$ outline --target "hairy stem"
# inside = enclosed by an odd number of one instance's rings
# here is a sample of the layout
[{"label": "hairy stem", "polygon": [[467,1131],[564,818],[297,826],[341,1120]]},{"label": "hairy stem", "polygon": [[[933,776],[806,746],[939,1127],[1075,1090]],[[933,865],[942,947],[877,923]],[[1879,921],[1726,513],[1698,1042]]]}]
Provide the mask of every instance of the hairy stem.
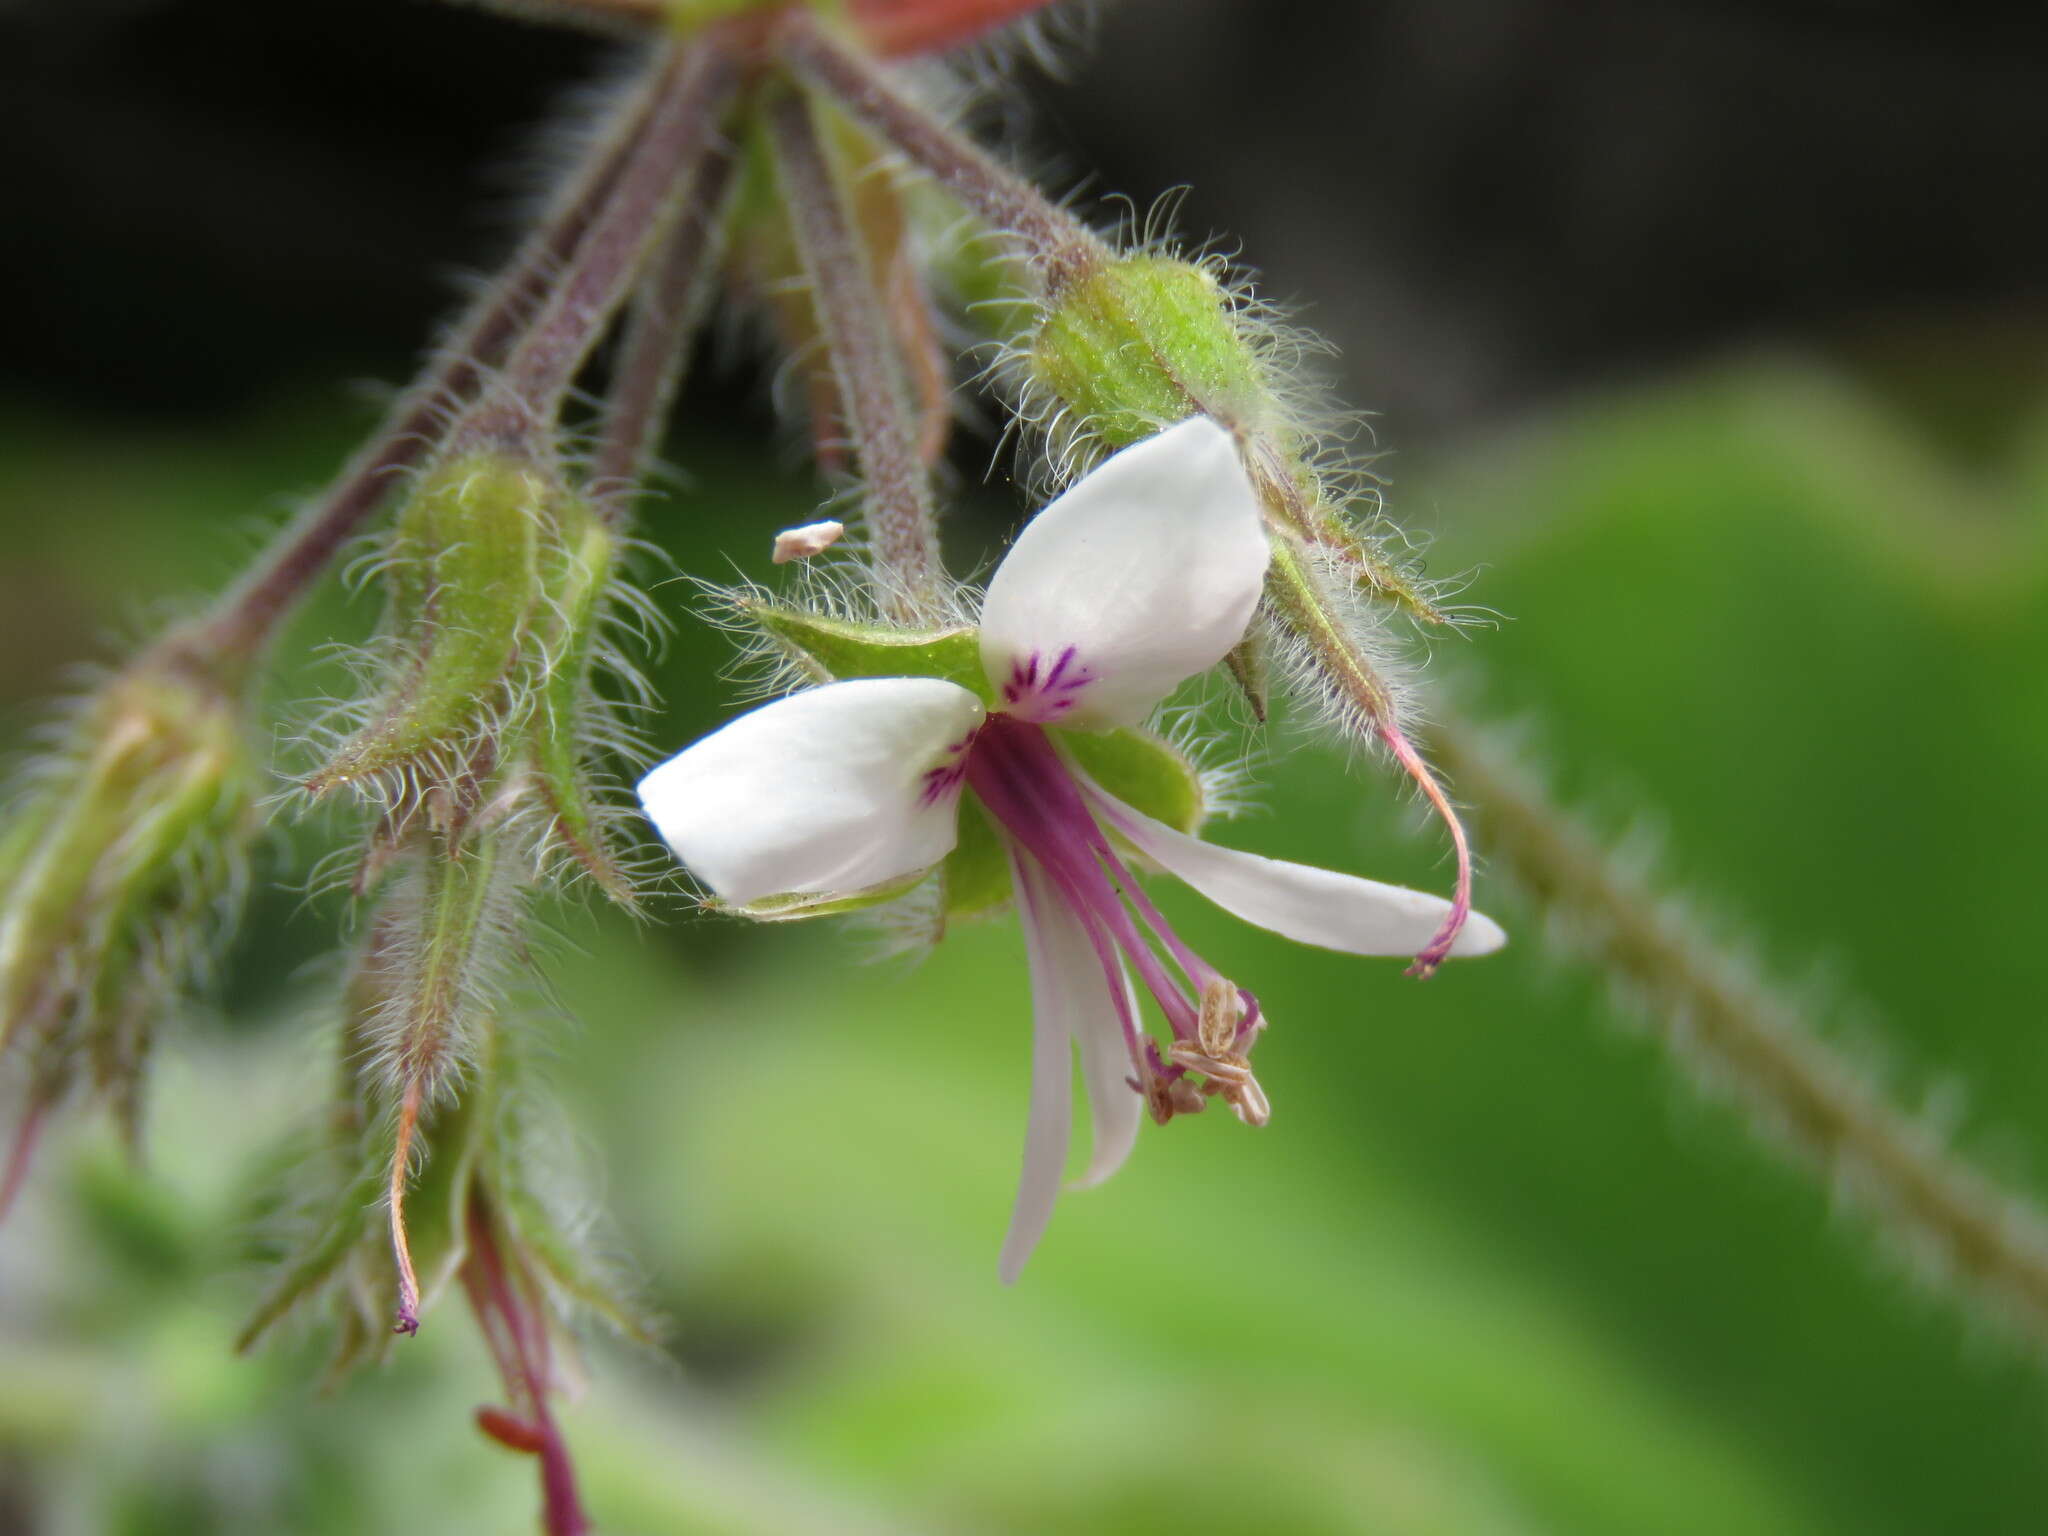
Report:
[{"label": "hairy stem", "polygon": [[934,605],[942,570],[929,480],[917,443],[900,364],[884,324],[884,305],[807,98],[785,91],[767,105],[764,116],[775,151],[778,173],[866,483],[865,514],[885,600],[911,620]]},{"label": "hairy stem", "polygon": [[504,271],[475,301],[440,347],[422,378],[399,398],[329,490],[280,535],[253,571],[223,598],[195,641],[217,654],[253,657],[303,594],[320,578],[341,548],[382,503],[397,476],[423,459],[445,431],[453,409],[503,356],[559,268],[588,230],[646,125],[659,80],[653,77],[617,105],[539,226],[523,242]]},{"label": "hairy stem", "polygon": [[607,515],[616,525],[625,522],[636,487],[646,474],[657,452],[668,413],[687,369],[691,344],[712,287],[707,279],[717,260],[718,242],[736,167],[732,154],[715,145],[698,166],[694,200],[682,208],[651,260],[628,315],[620,353],[612,374],[589,478]]},{"label": "hairy stem", "polygon": [[723,121],[740,85],[741,63],[714,30],[671,49],[643,134],[596,219],[592,222],[478,409],[486,416],[503,410],[513,433],[549,431],[574,380],[669,225],[696,212],[706,162],[723,156],[719,146]]},{"label": "hairy stem", "polygon": [[1044,196],[1033,184],[998,164],[984,151],[901,92],[883,66],[833,37],[808,13],[797,9],[788,14],[778,40],[778,54],[793,73],[831,98],[847,114],[889,143],[991,228],[1018,240],[1048,293],[1099,267],[1110,256],[1106,248],[1083,224]]},{"label": "hairy stem", "polygon": [[1542,911],[1562,918],[1570,943],[1641,998],[1653,1029],[1670,1048],[1705,1055],[1729,1091],[1757,1114],[1761,1127],[1796,1150],[1836,1187],[1850,1190],[1913,1251],[1933,1250],[1958,1288],[1996,1303],[2037,1339],[2048,1343],[2048,1218],[2023,1194],[1997,1184],[1958,1158],[1932,1128],[1901,1111],[1735,957],[1714,945],[1669,908],[1647,881],[1618,871],[1591,837],[1517,772],[1507,754],[1471,729],[1455,723],[1434,725],[1427,733],[1431,747],[1471,800],[1476,826],[1498,869],[1515,880]]}]

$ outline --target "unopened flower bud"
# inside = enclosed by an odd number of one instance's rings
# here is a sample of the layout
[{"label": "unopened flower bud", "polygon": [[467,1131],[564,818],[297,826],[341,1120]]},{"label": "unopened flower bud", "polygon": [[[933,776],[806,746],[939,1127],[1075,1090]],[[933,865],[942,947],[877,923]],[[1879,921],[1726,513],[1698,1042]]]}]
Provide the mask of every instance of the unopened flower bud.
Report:
[{"label": "unopened flower bud", "polygon": [[380,687],[363,723],[307,782],[316,794],[343,784],[370,785],[389,776],[435,782],[458,773],[524,688],[525,641],[543,597],[542,542],[556,515],[557,487],[537,469],[512,456],[473,452],[427,470],[399,513],[382,562],[390,595],[385,641],[377,657]]},{"label": "unopened flower bud", "polygon": [[1095,449],[1125,447],[1199,411],[1231,424],[1252,420],[1266,394],[1259,362],[1235,313],[1229,293],[1204,266],[1161,256],[1136,256],[1109,262],[1062,287],[1024,348],[1029,390],[1050,397],[1048,412],[1085,436]]},{"label": "unopened flower bud", "polygon": [[414,810],[423,805],[443,825],[489,806],[499,818],[539,800],[542,844],[558,849],[617,900],[631,901],[631,884],[606,850],[603,806],[591,788],[590,760],[619,739],[592,687],[593,672],[614,661],[604,638],[621,586],[618,573],[623,541],[590,504],[533,461],[508,452],[480,450],[458,455],[426,472],[396,520],[382,562],[390,597],[384,635],[370,654],[377,690],[360,712],[363,721],[306,783],[315,794],[350,784],[387,808],[386,841],[402,840]]},{"label": "unopened flower bud", "polygon": [[253,825],[258,775],[247,746],[240,683],[174,635],[114,676],[81,706],[57,752],[32,767],[27,791],[12,798],[0,843],[0,1046],[28,1058],[32,1102],[24,1125],[83,1078],[108,1095],[132,1137],[140,1077],[153,1028],[194,968],[213,950],[226,924],[217,908],[231,893]]}]

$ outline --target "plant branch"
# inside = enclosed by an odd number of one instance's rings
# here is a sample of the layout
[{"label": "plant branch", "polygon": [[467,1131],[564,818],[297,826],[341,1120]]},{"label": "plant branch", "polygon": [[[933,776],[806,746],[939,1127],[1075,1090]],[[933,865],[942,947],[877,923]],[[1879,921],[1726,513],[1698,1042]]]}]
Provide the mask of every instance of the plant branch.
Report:
[{"label": "plant branch", "polygon": [[942,571],[929,479],[918,449],[899,359],[884,325],[884,303],[806,97],[785,91],[767,105],[764,114],[782,188],[866,483],[865,513],[886,599],[911,619],[934,604]]},{"label": "plant branch", "polygon": [[1646,880],[1617,870],[1590,836],[1516,771],[1508,754],[1466,726],[1435,725],[1427,733],[1432,750],[1468,797],[1483,844],[1542,912],[1561,918],[1570,943],[1638,996],[1658,1038],[1673,1052],[1703,1056],[1718,1089],[1745,1103],[1771,1138],[1789,1145],[1839,1189],[1850,1191],[1913,1253],[1934,1252],[1959,1290],[1995,1302],[2039,1342],[2048,1343],[2048,1217],[2021,1192],[2002,1187],[1954,1155],[1933,1128],[1901,1111],[1862,1073],[1845,1061],[1746,966],[1686,923]]},{"label": "plant branch", "polygon": [[550,431],[573,382],[669,227],[695,213],[707,161],[725,158],[720,139],[725,116],[738,91],[743,65],[715,30],[674,48],[646,127],[607,200],[489,389],[470,428],[489,431],[482,423],[502,412],[513,435]]},{"label": "plant branch", "polygon": [[777,43],[779,55],[792,72],[827,95],[836,105],[899,151],[993,229],[1018,240],[1048,293],[1055,293],[1108,260],[1108,249],[1077,219],[1048,199],[1033,184],[998,164],[987,153],[902,93],[884,67],[830,35],[810,13],[796,9],[786,16]]},{"label": "plant branch", "polygon": [[717,259],[719,239],[737,168],[732,154],[718,145],[698,167],[694,201],[682,209],[654,254],[628,314],[620,352],[612,373],[590,475],[599,503],[615,523],[624,523],[636,488],[656,456],[668,413],[687,369],[690,347],[710,293],[709,274]]},{"label": "plant branch", "polygon": [[655,71],[616,107],[539,226],[526,238],[500,276],[480,294],[437,351],[422,378],[395,401],[376,430],[320,500],[280,534],[256,568],[231,590],[190,641],[214,653],[252,657],[365,521],[378,510],[395,479],[418,462],[438,443],[454,408],[503,355],[556,272],[585,234],[645,127],[661,77]]}]

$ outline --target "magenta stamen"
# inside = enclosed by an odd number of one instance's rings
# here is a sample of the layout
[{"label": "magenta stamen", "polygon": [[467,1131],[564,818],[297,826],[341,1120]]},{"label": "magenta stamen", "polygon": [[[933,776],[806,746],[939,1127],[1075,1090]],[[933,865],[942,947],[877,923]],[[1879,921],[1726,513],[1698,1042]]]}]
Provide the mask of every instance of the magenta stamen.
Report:
[{"label": "magenta stamen", "polygon": [[[963,762],[966,780],[1018,849],[1042,869],[1084,927],[1115,999],[1138,1079],[1149,1070],[1170,1081],[1186,1070],[1165,1061],[1131,1016],[1119,954],[1154,997],[1176,1041],[1198,1039],[1201,992],[1221,975],[1180,938],[1120,860],[1071,771],[1037,723],[999,712],[986,718]],[[1071,651],[1058,658],[1041,686],[1080,686],[1086,679],[1085,668],[1069,675]],[[1258,1008],[1250,994],[1240,991],[1246,1010],[1236,1036],[1241,1044],[1258,1028]],[[1036,676],[1036,657],[1013,674],[1026,680]],[[1159,950],[1170,956],[1180,976],[1170,973]]]}]

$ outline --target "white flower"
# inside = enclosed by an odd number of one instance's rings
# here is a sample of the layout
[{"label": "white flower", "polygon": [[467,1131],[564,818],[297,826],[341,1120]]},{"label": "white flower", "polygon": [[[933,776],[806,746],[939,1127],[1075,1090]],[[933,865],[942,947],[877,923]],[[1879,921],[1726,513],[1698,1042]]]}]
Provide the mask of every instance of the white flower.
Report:
[{"label": "white flower", "polygon": [[[741,906],[770,897],[849,898],[913,881],[953,850],[960,794],[974,794],[1003,834],[1026,936],[1035,1018],[1031,1104],[1023,1173],[999,1271],[1013,1281],[1045,1227],[1060,1187],[1070,1136],[1072,1057],[1077,1051],[1093,1114],[1093,1155],[1081,1184],[1099,1183],[1125,1160],[1146,1106],[1160,1120],[1220,1095],[1247,1122],[1262,1124],[1269,1110],[1245,1057],[1263,1022],[1255,998],[1220,975],[1177,936],[1127,869],[1123,849],[1134,849],[1240,918],[1304,943],[1366,956],[1412,954],[1436,934],[1450,904],[1423,893],[1208,844],[1109,795],[1064,754],[1055,728],[1099,729],[1139,721],[1182,681],[1218,663],[1241,640],[1257,602],[1269,555],[1257,500],[1228,433],[1199,416],[1119,452],[1031,521],[994,574],[983,609],[981,652],[996,708],[956,683],[933,677],[863,678],[803,690],[745,715],[650,772],[638,788],[648,815],[684,863],[720,900]],[[1498,925],[1474,913],[1451,954],[1489,953],[1505,941]],[[1133,974],[1161,1009],[1173,1037],[1165,1053],[1141,1028]]]}]

